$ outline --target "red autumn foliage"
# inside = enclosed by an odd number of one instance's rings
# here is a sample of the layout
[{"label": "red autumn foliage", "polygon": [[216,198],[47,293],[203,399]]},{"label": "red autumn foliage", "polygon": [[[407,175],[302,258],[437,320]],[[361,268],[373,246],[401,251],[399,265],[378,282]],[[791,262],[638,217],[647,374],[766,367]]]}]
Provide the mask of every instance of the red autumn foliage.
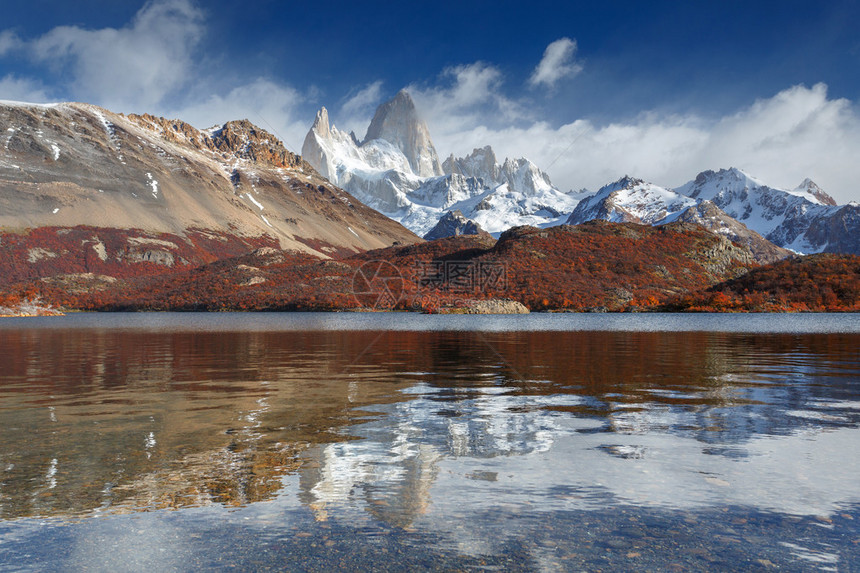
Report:
[{"label": "red autumn foliage", "polygon": [[[746,270],[745,262],[731,261],[715,271],[707,254],[721,240],[697,226],[655,227],[597,222],[573,227],[565,226],[542,230],[528,227],[513,229],[496,241],[486,236],[463,236],[406,246],[396,246],[358,254],[338,253],[344,258],[323,261],[308,254],[267,249],[206,264],[159,265],[127,260],[109,262],[120,267],[112,270],[103,266],[37,266],[41,280],[19,283],[37,291],[44,301],[63,307],[91,310],[328,310],[362,308],[422,309],[425,313],[468,306],[470,301],[489,298],[514,299],[535,310],[585,310],[600,306],[612,311],[657,308],[675,294],[695,292]],[[82,245],[70,261],[98,255],[84,239],[91,230],[78,229],[75,237]],[[199,237],[191,241],[199,249],[186,256],[211,256],[214,247],[201,241],[226,241],[222,238]],[[103,242],[110,253],[128,243],[129,237],[104,235],[118,244]],[[383,261],[388,270],[385,276],[376,276]],[[178,238],[159,236],[157,240],[178,242]],[[48,277],[49,268],[65,277]],[[95,273],[88,276],[68,275],[75,272]],[[54,246],[42,236],[40,245]],[[29,241],[24,246],[32,250],[34,243]],[[62,231],[52,230],[48,238]]]},{"label": "red autumn foliage", "polygon": [[703,292],[693,294],[671,301],[667,308],[671,310],[699,311],[777,312],[816,311],[860,311],[860,255],[817,254],[789,259],[754,269],[741,277],[718,284]]},{"label": "red autumn foliage", "polygon": [[[268,310],[413,309],[434,312],[468,306],[473,300],[493,298],[517,300],[533,310],[619,310],[734,311],[860,310],[860,257],[834,254],[804,257],[752,269],[716,236],[699,227],[688,225],[660,227],[594,222],[574,227],[564,226],[545,229],[522,227],[510,230],[497,241],[485,236],[463,236],[406,246],[397,246],[356,254],[332,251],[340,259],[324,260],[305,253],[280,251],[264,238],[254,240],[199,232],[185,239],[173,235],[85,228],[35,230],[22,235],[4,234],[0,246],[0,307],[41,296],[42,301],[59,307],[88,310]],[[166,252],[173,257],[172,267],[157,259]]]}]

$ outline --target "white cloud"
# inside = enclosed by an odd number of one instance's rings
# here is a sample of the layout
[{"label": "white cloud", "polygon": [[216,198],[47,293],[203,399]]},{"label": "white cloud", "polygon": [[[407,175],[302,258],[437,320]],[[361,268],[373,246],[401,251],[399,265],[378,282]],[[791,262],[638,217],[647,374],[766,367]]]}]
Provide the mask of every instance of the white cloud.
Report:
[{"label": "white cloud", "polygon": [[436,112],[445,112],[451,114],[460,114],[467,110],[474,110],[477,106],[508,105],[501,93],[502,74],[496,67],[480,62],[449,68],[442,72],[442,79],[450,85],[436,86],[426,90],[414,85],[408,88],[410,93]]},{"label": "white cloud", "polygon": [[440,154],[466,155],[475,147],[491,144],[499,157],[527,157],[548,171],[554,183],[564,189],[597,188],[626,174],[643,178],[666,187],[680,186],[703,170],[735,166],[743,169],[775,187],[792,188],[809,176],[841,203],[860,198],[860,118],[849,100],[828,98],[826,85],[819,84],[812,87],[794,86],[766,99],[760,100],[737,112],[715,120],[691,114],[681,116],[644,113],[632,121],[599,126],[587,120],[580,120],[555,128],[544,122],[534,122],[526,127],[488,128],[477,116],[459,125],[428,115],[428,125]]},{"label": "white cloud", "polygon": [[[225,84],[223,77],[213,78],[202,75],[196,65],[196,50],[205,33],[204,15],[192,0],[151,0],[144,5],[125,27],[89,30],[74,26],[58,27],[33,40],[22,41],[10,31],[0,32],[0,57],[6,51],[20,48],[35,62],[44,64],[58,72],[67,83],[62,98],[94,103],[115,111],[147,112],[181,119],[201,128],[245,118],[280,138],[295,152],[299,152],[307,127],[305,114],[297,119],[296,107],[305,100],[294,88],[269,78],[258,78],[246,84]],[[51,100],[40,81],[8,75],[0,80],[0,98],[42,102]],[[373,84],[359,94],[367,98],[373,95]]]},{"label": "white cloud", "polygon": [[0,99],[37,103],[47,103],[52,100],[45,88],[41,83],[27,78],[20,78],[10,74],[0,79]]},{"label": "white cloud", "polygon": [[380,102],[381,94],[381,89],[383,82],[379,80],[370,84],[348,97],[347,101],[341,106],[341,111],[348,115],[365,112]]},{"label": "white cloud", "polygon": [[5,54],[14,50],[21,46],[21,41],[13,31],[9,30],[0,31],[0,56],[4,56]]},{"label": "white cloud", "polygon": [[576,41],[565,37],[550,43],[547,47],[541,60],[528,81],[534,87],[544,85],[549,88],[553,88],[558,81],[566,77],[573,77],[582,70],[582,65],[574,61],[577,48]]},{"label": "white cloud", "polygon": [[57,27],[28,44],[29,53],[36,60],[50,65],[57,70],[70,73],[69,91],[73,98],[99,104],[116,110],[151,109],[170,95],[188,84],[193,77],[193,65],[192,52],[203,36],[203,13],[189,0],[153,0],[144,5],[128,26],[118,29],[109,28],[89,30],[74,26]]},{"label": "white cloud", "polygon": [[378,80],[369,84],[360,90],[351,92],[341,107],[338,122],[339,129],[355,132],[360,139],[366,131],[376,107],[382,98],[382,81]]},{"label": "white cloud", "polygon": [[783,186],[795,186],[808,175],[834,195],[852,194],[854,199],[860,199],[860,161],[860,117],[847,99],[828,99],[826,84],[817,84],[811,88],[797,86],[787,89],[768,99],[758,101],[746,109],[722,119],[711,130],[708,146],[703,149],[699,160],[709,157],[744,168],[767,181]]},{"label": "white cloud", "polygon": [[444,70],[441,76],[442,85],[427,87],[413,85],[406,87],[416,104],[418,110],[428,123],[435,139],[436,134],[460,134],[466,126],[476,126],[483,125],[488,117],[499,123],[509,123],[522,118],[524,114],[518,103],[502,94],[502,74],[496,67],[480,62],[453,67]]}]

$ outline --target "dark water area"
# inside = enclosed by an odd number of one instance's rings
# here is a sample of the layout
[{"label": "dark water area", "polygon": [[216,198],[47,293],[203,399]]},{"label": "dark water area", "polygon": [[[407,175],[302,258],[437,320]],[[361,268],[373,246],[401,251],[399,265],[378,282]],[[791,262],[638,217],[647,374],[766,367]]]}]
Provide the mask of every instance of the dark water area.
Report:
[{"label": "dark water area", "polygon": [[699,571],[707,570],[860,571],[860,319],[853,315],[767,315],[435,317],[417,315],[149,314],[81,315],[58,318],[0,320],[0,571],[36,570],[175,571],[214,569],[318,571],[322,570]]}]

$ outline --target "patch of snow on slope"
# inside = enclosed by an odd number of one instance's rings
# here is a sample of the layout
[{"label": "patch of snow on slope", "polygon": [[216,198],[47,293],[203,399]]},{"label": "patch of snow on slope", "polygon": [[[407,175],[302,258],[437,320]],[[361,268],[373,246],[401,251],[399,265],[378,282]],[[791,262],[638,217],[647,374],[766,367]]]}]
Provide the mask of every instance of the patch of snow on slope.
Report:
[{"label": "patch of snow on slope", "polygon": [[246,197],[256,206],[258,207],[258,209],[262,211],[264,209],[263,205],[254,198],[250,193],[246,193]]},{"label": "patch of snow on slope", "polygon": [[121,148],[119,139],[116,133],[116,128],[114,124],[107,119],[100,109],[94,106],[90,106],[90,109],[103,126],[106,134],[109,140],[118,153],[117,157],[124,166],[126,164],[124,158],[120,150]]},{"label": "patch of snow on slope", "polygon": [[157,199],[158,197],[158,181],[153,178],[152,174],[148,172],[146,175],[148,179],[148,185],[150,186],[153,197]]}]

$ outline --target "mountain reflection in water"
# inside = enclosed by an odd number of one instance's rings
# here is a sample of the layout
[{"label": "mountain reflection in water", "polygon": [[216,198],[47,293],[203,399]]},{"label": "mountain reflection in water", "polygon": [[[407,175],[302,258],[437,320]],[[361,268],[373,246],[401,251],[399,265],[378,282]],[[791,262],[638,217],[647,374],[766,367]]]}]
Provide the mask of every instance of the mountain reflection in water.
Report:
[{"label": "mountain reflection in water", "polygon": [[15,329],[0,329],[3,368],[0,377],[0,519],[71,518],[212,505],[243,506],[267,500],[301,505],[318,521],[358,527],[380,523],[409,531],[430,531],[468,541],[478,554],[504,535],[517,515],[625,507],[680,511],[740,506],[795,516],[831,516],[860,504],[859,465],[855,454],[860,448],[860,334],[740,334],[713,332],[403,332],[381,331],[206,332],[98,329]]}]

